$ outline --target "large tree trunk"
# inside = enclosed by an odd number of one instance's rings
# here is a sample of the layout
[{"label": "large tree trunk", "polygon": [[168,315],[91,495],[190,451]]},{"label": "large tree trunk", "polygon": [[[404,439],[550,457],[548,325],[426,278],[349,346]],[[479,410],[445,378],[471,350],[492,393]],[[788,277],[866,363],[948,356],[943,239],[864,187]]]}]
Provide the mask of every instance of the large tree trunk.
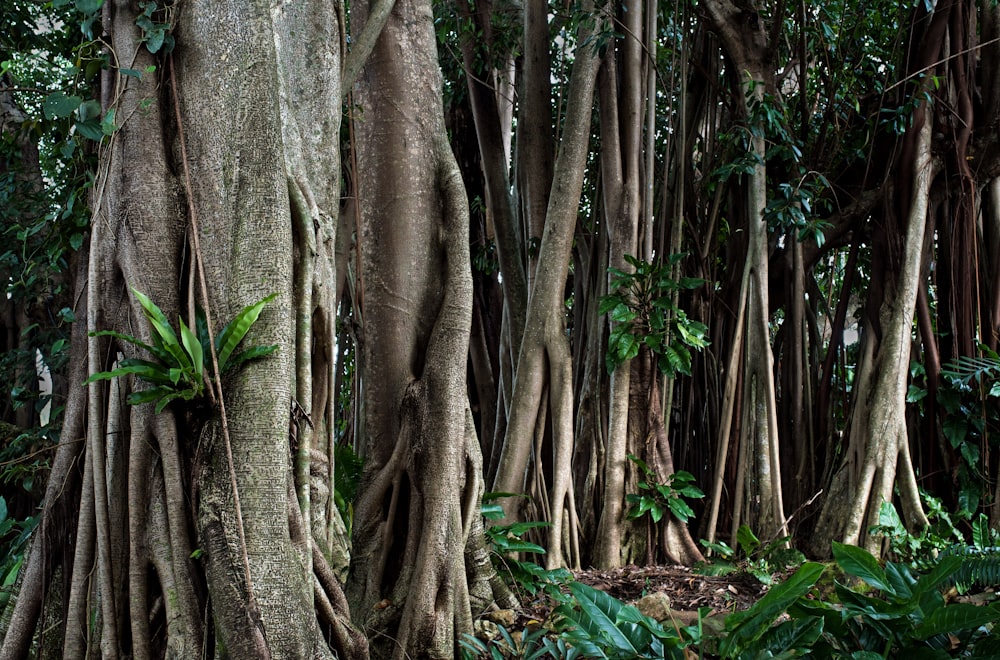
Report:
[{"label": "large tree trunk", "polygon": [[[357,159],[364,176],[359,181],[364,322],[365,474],[355,512],[355,541],[347,592],[356,619],[373,635],[372,650],[375,657],[455,657],[459,635],[471,632],[473,605],[479,611],[493,602],[493,594],[482,586],[492,570],[482,551],[483,540],[479,504],[482,493],[482,461],[466,393],[466,373],[472,304],[466,193],[445,130],[430,0],[399,0],[355,89],[355,101],[363,110],[364,121],[357,124]],[[355,7],[357,24],[364,25],[366,5]]]},{"label": "large tree trunk", "polygon": [[[86,444],[63,443],[54,462],[55,493],[43,515],[43,531],[62,516],[64,497],[79,498],[74,562],[60,562],[59,536],[44,533],[36,541],[25,570],[39,578],[29,588],[44,589],[53,570],[61,563],[68,597],[62,655],[83,658],[98,644],[104,657],[332,657],[331,643],[342,658],[364,655],[365,639],[350,630],[344,598],[313,538],[323,536],[325,502],[310,497],[308,448],[329,446],[321,432],[307,439],[299,432],[297,484],[289,444],[296,423],[291,414],[296,399],[318,429],[326,428],[325,357],[331,349],[332,299],[316,293],[333,271],[329,240],[339,198],[336,140],[340,111],[338,27],[336,7],[277,8],[273,17],[270,3],[187,2],[171,28],[178,46],[172,55],[149,53],[129,3],[106,3],[105,26],[113,52],[134,58],[118,64],[144,72],[141,79],[109,72],[102,81],[105,103],[113,104],[122,125],[104,146],[94,197],[88,271],[78,312],[90,330],[112,329],[150,341],[150,328],[129,288],[146,293],[174,324],[183,315],[191,326],[195,304],[205,308],[215,333],[242,307],[272,293],[278,294],[248,334],[246,343],[279,345],[274,356],[249,363],[219,385],[223,397],[189,406],[177,401],[156,415],[150,403],[127,408],[123,398],[139,384],[125,379],[72,389],[64,430],[85,429]],[[37,598],[15,612],[18,633],[6,636],[0,658],[24,658],[37,618]],[[74,350],[88,354],[90,371],[109,368],[118,353],[135,354],[130,343],[75,338]],[[67,479],[74,461],[83,466],[83,480]],[[320,321],[297,332],[294,322],[304,316]],[[306,44],[323,43],[326,49],[297,48],[290,35]],[[311,139],[316,123],[330,131]],[[315,354],[316,366],[295,358]],[[304,268],[294,272],[292,253]]]},{"label": "large tree trunk", "polygon": [[[592,48],[584,47],[577,50],[572,70],[562,142],[554,167],[553,181],[546,209],[545,225],[539,249],[539,258],[529,301],[524,335],[516,364],[509,422],[493,490],[517,493],[525,492],[528,464],[534,449],[542,440],[547,403],[552,409],[554,454],[558,464],[553,467],[554,474],[569,474],[573,425],[570,408],[556,396],[572,391],[570,372],[570,355],[563,314],[564,291],[569,265],[590,135],[591,106],[599,60]],[[568,491],[556,488],[552,494],[551,511],[558,512],[574,505],[567,499]],[[578,43],[586,43],[590,32],[581,27]],[[508,516],[517,518],[517,513],[509,511]],[[545,394],[546,390],[552,393],[551,399]]]},{"label": "large tree trunk", "polygon": [[[741,469],[736,485],[734,516],[731,531],[734,540],[739,524],[746,523],[769,539],[785,534],[785,516],[782,495],[776,398],[769,325],[770,311],[768,292],[769,265],[768,229],[764,214],[767,203],[764,128],[756,125],[748,139],[748,151],[756,163],[747,178],[746,201],[747,244],[745,257],[747,266],[743,274],[746,297],[741,297],[746,316],[745,340],[742,344],[744,422],[741,427],[739,452]],[[773,56],[760,14],[751,9],[744,10],[728,0],[701,0],[734,70],[730,76],[743,116],[754,122],[752,106],[763,101],[765,92],[773,92],[774,84]]]},{"label": "large tree trunk", "polygon": [[900,263],[897,271],[892,273],[879,312],[880,334],[869,319],[865,326],[864,349],[857,376],[855,414],[845,463],[836,474],[820,518],[812,549],[817,555],[828,552],[830,539],[852,544],[863,544],[873,553],[878,553],[879,537],[867,535],[868,528],[878,522],[878,513],[882,502],[891,501],[897,477],[905,516],[911,528],[917,531],[927,524],[920,500],[911,458],[904,412],[910,360],[911,335],[927,224],[930,188],[938,167],[931,156],[931,117],[928,111],[919,113],[911,132],[914,145],[910,169],[903,175],[910,178],[910,183],[899,187],[911,190],[903,240],[898,244]]}]

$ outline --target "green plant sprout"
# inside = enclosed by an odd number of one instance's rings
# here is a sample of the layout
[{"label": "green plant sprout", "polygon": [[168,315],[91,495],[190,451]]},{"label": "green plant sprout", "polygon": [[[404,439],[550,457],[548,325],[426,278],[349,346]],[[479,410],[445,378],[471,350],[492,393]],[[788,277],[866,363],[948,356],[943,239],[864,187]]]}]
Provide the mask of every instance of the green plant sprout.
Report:
[{"label": "green plant sprout", "polygon": [[658,523],[668,511],[684,524],[695,514],[684,498],[703,498],[704,494],[694,483],[694,476],[686,471],[677,471],[668,476],[665,483],[656,483],[657,474],[643,461],[630,453],[628,457],[645,474],[645,480],[639,482],[638,487],[642,493],[626,495],[626,500],[631,506],[627,515],[631,520],[648,514],[654,523]]},{"label": "green plant sprout", "polygon": [[[560,587],[567,581],[572,579],[572,574],[566,568],[546,569],[533,562],[515,558],[522,553],[546,554],[546,549],[522,538],[531,529],[551,527],[551,523],[538,521],[515,522],[510,525],[487,525],[486,536],[492,548],[492,555],[494,566],[513,585],[533,596],[540,591],[557,600],[561,598]],[[483,495],[481,507],[481,513],[487,521],[501,520],[504,516],[504,509],[496,500],[509,497],[527,497],[511,493],[491,492]]]},{"label": "green plant sprout", "polygon": [[133,292],[153,330],[152,346],[133,336],[113,331],[95,331],[90,336],[108,336],[130,343],[149,352],[157,361],[135,358],[127,358],[120,361],[114,370],[92,374],[83,384],[130,375],[134,375],[152,387],[130,393],[126,402],[131,405],[156,402],[155,412],[160,413],[170,402],[178,399],[192,401],[205,396],[206,372],[210,378],[216,378],[229,372],[247,361],[267,356],[277,350],[277,345],[253,346],[239,352],[234,352],[259,316],[264,306],[278,294],[272,294],[244,308],[221,331],[213,340],[219,374],[215,374],[211,362],[212,340],[204,312],[197,309],[194,331],[179,318],[179,337],[159,307],[145,295],[133,288]]}]

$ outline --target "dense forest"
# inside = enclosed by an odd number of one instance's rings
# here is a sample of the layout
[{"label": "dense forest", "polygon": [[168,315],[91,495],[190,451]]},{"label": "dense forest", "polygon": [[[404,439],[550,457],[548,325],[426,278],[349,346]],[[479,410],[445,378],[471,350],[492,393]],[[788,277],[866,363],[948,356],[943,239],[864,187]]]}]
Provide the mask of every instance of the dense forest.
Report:
[{"label": "dense forest", "polygon": [[[898,599],[926,593],[900,564],[956,546],[1000,547],[1000,6],[989,0],[673,0],[48,0],[5,0],[0,10],[0,276],[5,285],[0,342],[0,658],[271,658],[454,657],[482,613],[515,606],[526,583],[553,585],[571,569],[674,564],[697,566],[761,547],[803,560],[829,561]],[[807,593],[822,568],[807,562],[763,607]],[[821,639],[823,613],[791,608],[797,639]],[[563,621],[593,594],[563,587]]]}]

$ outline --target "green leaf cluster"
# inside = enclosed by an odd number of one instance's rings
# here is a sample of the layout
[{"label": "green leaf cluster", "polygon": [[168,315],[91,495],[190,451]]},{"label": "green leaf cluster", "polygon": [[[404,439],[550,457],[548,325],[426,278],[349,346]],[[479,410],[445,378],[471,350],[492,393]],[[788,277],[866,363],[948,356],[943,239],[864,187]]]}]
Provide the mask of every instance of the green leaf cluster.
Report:
[{"label": "green leaf cluster", "polygon": [[625,254],[624,259],[634,270],[630,272],[612,268],[608,272],[613,276],[610,285],[611,293],[601,298],[599,312],[608,315],[613,324],[609,337],[605,363],[609,374],[621,364],[637,356],[642,346],[646,346],[658,359],[659,371],[673,378],[678,374],[691,375],[691,349],[700,350],[708,346],[707,326],[690,318],[674,303],[674,292],[694,289],[706,283],[702,279],[685,277],[674,279],[671,275],[671,269],[687,255],[675,254],[665,261],[650,262]]},{"label": "green leaf cluster", "polygon": [[196,315],[194,330],[179,319],[179,333],[174,330],[160,308],[146,296],[133,288],[133,292],[152,328],[152,344],[148,344],[133,336],[112,331],[95,331],[91,336],[106,336],[130,343],[148,352],[154,359],[130,358],[122,359],[114,370],[92,374],[84,383],[133,375],[151,387],[132,392],[126,400],[131,406],[156,401],[155,411],[159,414],[172,400],[192,401],[205,395],[206,377],[217,378],[250,360],[267,356],[277,350],[277,345],[251,347],[239,352],[235,352],[249,330],[258,318],[264,306],[278,294],[272,294],[244,308],[222,330],[214,339],[214,347],[220,372],[215,375],[211,362],[212,340],[204,312],[199,310]]},{"label": "green leaf cluster", "polygon": [[554,612],[555,625],[562,638],[584,657],[608,659],[643,658],[684,658],[685,641],[677,631],[665,627],[654,619],[644,615],[634,606],[626,604],[604,592],[579,582],[569,582],[568,587],[573,599],[557,607]]},{"label": "green leaf cluster", "polygon": [[[546,569],[531,561],[519,558],[525,554],[546,554],[545,548],[524,538],[531,530],[550,527],[552,523],[535,521],[527,521],[504,525],[488,525],[486,529],[487,539],[492,549],[491,555],[496,570],[513,586],[533,596],[542,592],[553,598],[561,598],[560,587],[566,581],[572,579],[572,574],[564,568]],[[504,518],[504,510],[497,500],[512,497],[527,497],[510,493],[493,492],[484,494],[480,512],[487,521],[497,521]]]},{"label": "green leaf cluster", "polygon": [[771,585],[775,583],[774,575],[789,568],[802,565],[805,561],[804,555],[796,549],[789,546],[790,536],[779,537],[763,545],[748,525],[744,524],[738,528],[736,538],[738,552],[723,541],[709,542],[703,539],[699,542],[714,555],[710,560],[695,567],[696,572],[707,575],[726,575],[742,571],[748,572],[764,585]]},{"label": "green leaf cluster", "polygon": [[657,474],[643,461],[630,453],[628,457],[643,473],[646,478],[638,483],[639,493],[626,495],[626,500],[631,506],[626,517],[633,519],[648,515],[654,523],[658,523],[668,511],[684,524],[695,514],[693,510],[684,498],[700,499],[705,495],[694,483],[694,476],[687,471],[677,471],[668,476],[666,482],[660,483],[656,481]]},{"label": "green leaf cluster", "polygon": [[17,520],[9,515],[6,498],[0,495],[0,547],[3,551],[0,557],[0,612],[5,608],[11,597],[16,579],[23,561],[28,539],[38,523],[40,516],[36,515],[30,516],[22,520]]}]

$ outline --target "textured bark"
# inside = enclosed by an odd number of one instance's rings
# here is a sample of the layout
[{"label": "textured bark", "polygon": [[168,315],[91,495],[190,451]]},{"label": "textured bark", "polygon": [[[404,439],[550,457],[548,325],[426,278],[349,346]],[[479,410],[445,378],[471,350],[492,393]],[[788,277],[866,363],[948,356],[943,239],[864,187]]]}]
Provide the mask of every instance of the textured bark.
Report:
[{"label": "textured bark", "polygon": [[904,175],[911,178],[912,197],[909,202],[899,269],[893,276],[879,310],[881,338],[877,337],[870,323],[865,326],[865,354],[862,359],[857,380],[857,402],[848,451],[844,464],[835,475],[831,491],[820,518],[812,550],[817,553],[825,553],[831,540],[864,545],[873,553],[878,553],[879,538],[867,534],[868,527],[877,523],[880,503],[892,500],[894,484],[897,478],[905,518],[912,529],[921,530],[927,523],[920,501],[909,451],[908,435],[904,416],[912,327],[928,212],[929,191],[938,167],[931,157],[931,117],[919,117],[912,131],[915,145],[910,170]]},{"label": "textured bark", "polygon": [[[479,564],[468,576],[465,557],[482,539],[476,536],[482,485],[482,464],[466,393],[466,372],[472,308],[472,286],[468,240],[469,213],[464,186],[446,138],[431,7],[429,0],[399,0],[355,88],[354,97],[365,116],[356,126],[358,165],[365,175],[359,182],[364,325],[365,471],[355,514],[355,544],[347,592],[356,619],[370,632],[374,657],[455,657],[458,637],[472,629],[470,587],[490,566]],[[364,3],[360,22],[354,29],[364,29]]]},{"label": "textured bark", "polygon": [[[333,223],[339,202],[339,31],[335,7],[189,2],[171,26],[177,46],[172,56],[149,54],[129,2],[105,3],[105,27],[113,52],[133,58],[116,64],[143,72],[142,77],[106,74],[101,97],[113,105],[122,125],[104,145],[93,201],[94,218],[79,316],[91,330],[112,329],[150,342],[150,328],[129,288],[148,294],[174,324],[182,314],[191,326],[195,304],[209,309],[215,333],[243,306],[278,292],[247,336],[247,344],[278,344],[274,356],[248,363],[223,382],[227,418],[205,400],[192,407],[177,401],[156,415],[149,403],[126,409],[125,396],[140,385],[128,378],[72,390],[64,432],[88,438],[86,444],[67,443],[59,450],[45,520],[65,516],[64,498],[79,500],[73,564],[64,563],[68,606],[62,651],[65,657],[85,657],[88,649],[101,648],[103,657],[333,657],[317,622],[312,554],[307,547],[312,528],[292,539],[290,520],[327,506],[311,507],[309,449],[328,449],[327,401],[333,320]],[[89,355],[90,371],[109,369],[118,354],[137,355],[130,343],[75,336],[73,349]],[[294,398],[324,433],[298,437],[300,486],[293,490],[290,439]],[[57,555],[49,542],[37,543],[25,569],[44,590]],[[37,598],[30,597],[14,612],[16,625],[30,636],[37,618]],[[363,639],[349,633],[332,642],[341,657],[365,656]],[[25,639],[21,634],[6,637],[2,657],[20,657]],[[349,619],[342,597],[333,615],[341,623]],[[67,469],[66,461],[84,466],[82,481]],[[314,516],[315,528],[326,536],[326,516]],[[244,533],[240,534],[235,501],[238,492]],[[295,358],[312,355],[318,367]],[[207,299],[198,284],[201,277],[208,284]],[[235,468],[237,491],[232,488],[230,469]]]},{"label": "textured bark", "polygon": [[[584,49],[576,54],[572,72],[565,124],[560,151],[556,158],[552,189],[549,197],[534,284],[531,291],[524,336],[516,364],[509,422],[497,474],[491,490],[501,492],[524,493],[526,472],[534,443],[540,409],[546,402],[542,395],[547,377],[545,362],[550,343],[566,341],[562,309],[564,288],[567,276],[589,138],[591,110],[598,60],[592,49]],[[580,40],[584,41],[587,35],[581,33]]]},{"label": "textured bark", "polygon": [[[785,518],[782,494],[776,398],[769,327],[770,309],[768,292],[769,264],[767,225],[764,216],[767,200],[764,139],[759,130],[749,138],[748,150],[757,162],[747,178],[746,209],[747,243],[745,258],[749,265],[743,276],[747,281],[746,333],[743,348],[743,407],[746,417],[741,429],[739,452],[750,460],[744,490],[737,489],[732,532],[734,540],[738,525],[746,523],[768,538],[785,535]],[[762,17],[752,8],[745,9],[727,0],[701,0],[734,71],[730,76],[733,97],[738,97],[742,116],[750,117],[750,103],[761,101],[765,92],[774,89],[774,66]]]}]

